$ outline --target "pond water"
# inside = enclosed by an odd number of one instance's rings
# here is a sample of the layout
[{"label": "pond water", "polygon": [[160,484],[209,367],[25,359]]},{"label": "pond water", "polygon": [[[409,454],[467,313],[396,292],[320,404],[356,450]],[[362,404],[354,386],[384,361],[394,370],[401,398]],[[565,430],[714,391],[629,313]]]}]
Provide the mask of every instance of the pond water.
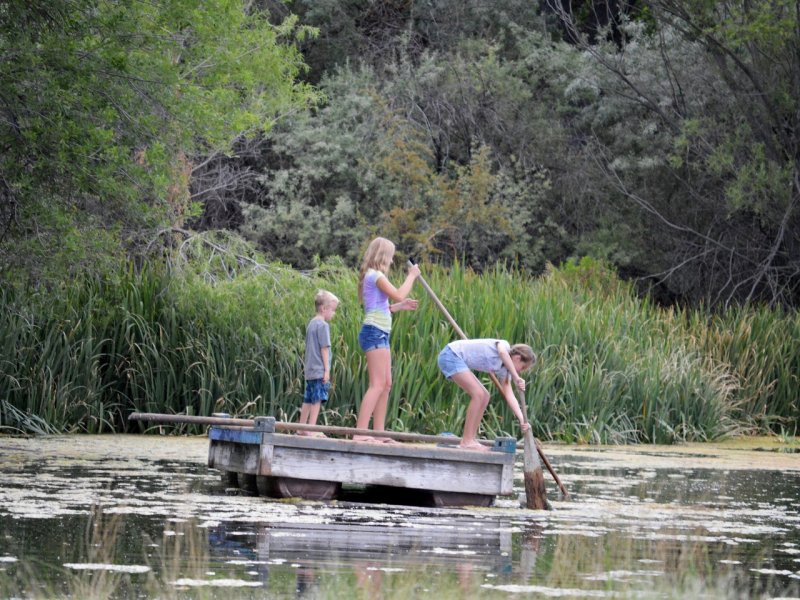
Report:
[{"label": "pond water", "polygon": [[204,437],[120,436],[49,436],[30,439],[0,437],[0,598],[314,598],[800,598],[800,458],[795,441],[766,440],[676,447],[544,447],[572,497],[564,502],[546,473],[551,512],[522,509],[522,464],[518,465],[515,487],[520,497],[500,498],[493,508],[436,509],[345,501],[327,503],[264,499],[226,488],[219,472],[206,468],[208,442]]}]

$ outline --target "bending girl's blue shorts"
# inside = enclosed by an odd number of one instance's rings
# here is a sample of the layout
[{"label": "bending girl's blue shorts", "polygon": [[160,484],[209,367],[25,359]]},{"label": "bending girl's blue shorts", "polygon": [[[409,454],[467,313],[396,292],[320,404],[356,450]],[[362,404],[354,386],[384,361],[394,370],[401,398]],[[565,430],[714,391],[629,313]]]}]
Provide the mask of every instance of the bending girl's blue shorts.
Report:
[{"label": "bending girl's blue shorts", "polygon": [[450,346],[446,346],[440,353],[438,357],[438,366],[446,378],[450,379],[453,375],[463,371],[469,370],[469,368],[463,360],[451,350]]},{"label": "bending girl's blue shorts", "polygon": [[330,383],[324,383],[322,379],[317,379],[313,380],[306,380],[306,384],[303,402],[311,404],[321,402],[323,403],[328,401],[328,392],[330,387]]},{"label": "bending girl's blue shorts", "polygon": [[374,349],[389,348],[389,340],[390,334],[372,325],[363,324],[358,336],[358,341],[362,351],[367,352]]}]

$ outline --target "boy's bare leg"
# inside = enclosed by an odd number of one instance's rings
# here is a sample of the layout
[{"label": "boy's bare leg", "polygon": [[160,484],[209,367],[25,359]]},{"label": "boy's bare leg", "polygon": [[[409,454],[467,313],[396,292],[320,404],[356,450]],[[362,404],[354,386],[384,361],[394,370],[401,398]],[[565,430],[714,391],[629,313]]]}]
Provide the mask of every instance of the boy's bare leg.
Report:
[{"label": "boy's bare leg", "polygon": [[451,380],[470,395],[470,402],[466,414],[462,437],[459,448],[481,451],[490,451],[476,440],[477,433],[480,423],[489,401],[490,395],[486,389],[471,371],[463,371],[451,376]]},{"label": "boy's bare leg", "polygon": [[[300,415],[298,421],[299,424],[308,424],[311,412],[311,404],[304,402],[301,407]],[[308,432],[299,430],[295,433],[298,435],[308,435]]]},{"label": "boy's bare leg", "polygon": [[[313,403],[310,412],[308,423],[312,425],[316,425],[319,414],[321,409],[322,401]],[[305,432],[309,435],[316,437],[327,437],[324,433],[320,432]]]},{"label": "boy's bare leg", "polygon": [[307,422],[311,425],[316,425],[321,406],[321,402],[314,402],[311,406],[309,417]]}]

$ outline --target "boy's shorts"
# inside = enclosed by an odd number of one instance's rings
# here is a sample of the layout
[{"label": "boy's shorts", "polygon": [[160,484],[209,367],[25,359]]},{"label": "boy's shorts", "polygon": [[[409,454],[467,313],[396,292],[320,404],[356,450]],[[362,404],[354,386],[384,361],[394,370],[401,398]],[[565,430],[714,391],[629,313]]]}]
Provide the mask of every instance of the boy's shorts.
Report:
[{"label": "boy's shorts", "polygon": [[453,375],[463,371],[469,370],[469,368],[463,360],[451,350],[450,346],[446,346],[440,353],[438,357],[438,366],[446,378],[450,379]]},{"label": "boy's shorts", "polygon": [[389,342],[390,334],[372,325],[363,324],[358,336],[358,341],[362,351],[367,352],[374,349],[389,348]]},{"label": "boy's shorts", "polygon": [[322,379],[317,379],[313,380],[306,380],[306,384],[303,402],[305,403],[312,404],[320,402],[327,402],[328,398],[328,392],[330,387],[330,383],[324,383]]}]

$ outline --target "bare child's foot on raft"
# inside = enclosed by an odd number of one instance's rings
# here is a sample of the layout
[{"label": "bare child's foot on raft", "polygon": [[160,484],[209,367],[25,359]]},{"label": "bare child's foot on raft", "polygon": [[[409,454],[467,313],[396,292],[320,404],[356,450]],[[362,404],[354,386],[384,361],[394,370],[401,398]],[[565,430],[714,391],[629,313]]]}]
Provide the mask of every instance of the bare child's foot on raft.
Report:
[{"label": "bare child's foot on raft", "polygon": [[458,447],[461,449],[475,451],[487,452],[491,450],[476,440],[473,440],[469,442],[461,442]]},{"label": "bare child's foot on raft", "polygon": [[384,444],[393,445],[401,445],[401,442],[400,442],[389,437],[378,437],[377,439],[376,437],[376,442]]},{"label": "bare child's foot on raft", "polygon": [[300,436],[315,437],[327,437],[323,432],[319,432],[307,430],[298,430],[296,434]]},{"label": "bare child's foot on raft", "polygon": [[400,442],[397,441],[388,437],[376,437],[361,435],[355,435],[352,439],[357,442],[377,444],[400,445]]}]

